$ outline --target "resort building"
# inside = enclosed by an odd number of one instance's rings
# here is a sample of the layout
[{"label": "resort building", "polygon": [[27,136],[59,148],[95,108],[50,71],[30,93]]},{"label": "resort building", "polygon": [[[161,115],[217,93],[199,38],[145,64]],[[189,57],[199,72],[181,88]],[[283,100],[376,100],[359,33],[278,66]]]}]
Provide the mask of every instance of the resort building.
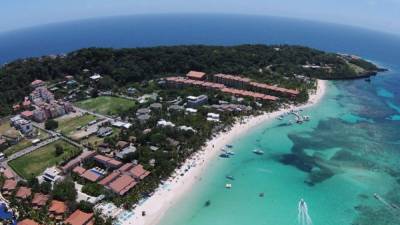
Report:
[{"label": "resort building", "polygon": [[101,155],[97,155],[93,157],[95,161],[99,163],[108,168],[113,168],[111,169],[119,168],[122,164],[123,163],[119,161],[109,157]]},{"label": "resort building", "polygon": [[5,181],[3,185],[2,190],[3,195],[8,196],[6,195],[11,195],[14,190],[16,189],[17,183],[14,179],[9,179],[5,180]]},{"label": "resort building", "polygon": [[205,80],[206,76],[206,73],[202,72],[195,71],[191,71],[189,72],[188,72],[186,76],[187,76],[187,78],[195,80]]},{"label": "resort building", "polygon": [[80,210],[75,210],[64,222],[64,224],[73,225],[92,225],[94,224],[94,220],[93,213],[87,213],[83,212]]},{"label": "resort building", "polygon": [[96,152],[94,151],[85,151],[80,154],[80,155],[75,158],[71,160],[66,164],[62,167],[62,172],[66,174],[67,173],[75,167],[79,165],[85,161],[86,160],[90,158],[91,158],[96,155]]},{"label": "resort building", "polygon": [[223,84],[229,87],[232,87],[240,89],[247,89],[251,79],[238,76],[222,74],[215,74],[213,77],[214,82],[218,83]]},{"label": "resort building", "polygon": [[41,180],[46,181],[52,183],[56,182],[57,181],[62,179],[63,177],[61,175],[61,171],[57,168],[53,166],[54,167],[46,168],[46,169],[43,173],[41,177],[40,176]]},{"label": "resort building", "polygon": [[114,192],[122,196],[135,186],[139,182],[149,175],[151,173],[144,169],[140,164],[135,166],[131,163],[127,163],[122,166],[118,169],[114,171],[98,183],[108,188]]},{"label": "resort building", "polygon": [[205,104],[208,103],[208,99],[207,95],[202,95],[198,96],[188,96],[187,99],[187,106],[190,107],[197,107]]},{"label": "resort building", "polygon": [[28,199],[31,195],[32,194],[31,190],[32,189],[27,187],[21,186],[18,190],[15,196],[17,198],[24,201]]},{"label": "resort building", "polygon": [[41,193],[35,193],[34,195],[31,203],[33,208],[36,209],[40,209],[45,206],[49,199],[49,196]]},{"label": "resort building", "polygon": [[17,223],[17,225],[40,225],[40,224],[33,220],[29,219],[25,219]]},{"label": "resort building", "polygon": [[65,214],[67,210],[67,206],[64,202],[56,200],[52,200],[50,204],[50,206],[48,210],[49,214],[50,214],[50,218],[52,218],[58,221],[64,220],[63,219]]}]

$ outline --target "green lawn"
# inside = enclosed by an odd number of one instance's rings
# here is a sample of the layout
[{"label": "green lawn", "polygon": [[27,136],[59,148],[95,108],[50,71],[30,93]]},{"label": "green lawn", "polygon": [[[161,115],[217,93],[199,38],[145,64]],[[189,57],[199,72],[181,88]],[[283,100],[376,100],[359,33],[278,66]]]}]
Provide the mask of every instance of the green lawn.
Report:
[{"label": "green lawn", "polygon": [[[27,179],[27,178],[40,175],[45,169],[52,166],[57,165],[66,160],[67,160],[81,152],[81,150],[74,146],[62,140],[57,141],[52,143],[34,151],[34,152],[28,154],[9,162],[9,164],[13,169],[16,172],[21,176]],[[55,151],[55,147],[57,144],[63,146],[64,150],[63,154],[56,156]]]},{"label": "green lawn", "polygon": [[63,135],[70,136],[75,132],[76,132],[77,129],[86,125],[90,122],[97,119],[97,117],[93,115],[89,114],[84,115],[79,117],[70,118],[57,121],[59,122],[59,126],[58,129]]},{"label": "green lawn", "polygon": [[11,146],[4,150],[4,154],[7,156],[9,156],[28,147],[32,146],[32,144],[30,140],[23,138],[20,142],[16,144]]},{"label": "green lawn", "polygon": [[101,97],[93,98],[77,102],[76,105],[81,108],[105,115],[117,115],[119,112],[127,110],[135,105],[135,102],[131,100],[126,99],[117,97],[105,96],[99,96]]}]

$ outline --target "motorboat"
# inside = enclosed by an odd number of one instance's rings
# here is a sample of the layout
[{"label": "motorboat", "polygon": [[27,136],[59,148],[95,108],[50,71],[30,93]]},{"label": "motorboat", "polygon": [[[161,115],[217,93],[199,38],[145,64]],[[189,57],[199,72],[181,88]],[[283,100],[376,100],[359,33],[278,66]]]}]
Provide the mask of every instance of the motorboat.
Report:
[{"label": "motorboat", "polygon": [[252,152],[258,155],[263,155],[264,153],[265,152],[259,149],[254,149]]}]

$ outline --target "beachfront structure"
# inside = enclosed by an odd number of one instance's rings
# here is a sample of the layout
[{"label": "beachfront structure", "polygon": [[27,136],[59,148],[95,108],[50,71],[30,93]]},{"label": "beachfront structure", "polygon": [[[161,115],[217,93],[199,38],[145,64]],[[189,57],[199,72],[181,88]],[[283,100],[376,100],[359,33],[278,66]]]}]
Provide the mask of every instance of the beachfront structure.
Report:
[{"label": "beachfront structure", "polygon": [[94,168],[87,170],[84,168],[80,166],[76,166],[72,171],[73,172],[84,179],[92,182],[96,182],[97,181],[103,177],[103,171],[100,171],[102,170],[98,168]]},{"label": "beachfront structure", "polygon": [[196,107],[206,104],[208,101],[208,96],[206,95],[202,95],[198,96],[188,96],[187,99],[187,106],[190,107]]},{"label": "beachfront structure", "polygon": [[197,71],[191,71],[186,74],[187,78],[195,80],[205,80],[206,76],[206,73]]},{"label": "beachfront structure", "polygon": [[182,77],[170,77],[166,78],[168,86],[176,88],[186,87],[184,86],[196,87],[207,90],[214,90],[223,92],[223,93],[232,95],[240,97],[248,97],[252,98],[256,100],[269,101],[276,101],[280,99],[277,97],[261,93],[250,91],[234,88],[229,88],[223,84],[211,82],[186,79]]},{"label": "beachfront structure", "polygon": [[207,116],[207,121],[220,122],[220,115],[215,113],[208,113]]},{"label": "beachfront structure", "polygon": [[100,184],[113,191],[113,192],[122,196],[135,186],[139,182],[149,175],[151,173],[144,169],[142,165],[135,165],[131,163],[127,163],[122,166],[119,169],[115,170],[99,182]]},{"label": "beachfront structure", "polygon": [[234,87],[240,89],[247,89],[248,87],[249,82],[250,84],[251,79],[238,76],[223,74],[215,74],[213,77],[213,81],[217,83],[223,84],[229,87]]},{"label": "beachfront structure", "polygon": [[239,76],[223,74],[215,74],[213,77],[214,82],[218,83],[223,84],[228,87],[231,87],[241,89],[249,90],[259,92],[265,94],[271,94],[275,95],[282,96],[296,97],[299,93],[300,92],[296,90],[279,87],[263,83],[253,82],[251,79]]},{"label": "beachfront structure", "polygon": [[93,213],[86,213],[80,210],[75,210],[64,222],[64,224],[73,225],[93,225],[94,223],[94,218]]}]

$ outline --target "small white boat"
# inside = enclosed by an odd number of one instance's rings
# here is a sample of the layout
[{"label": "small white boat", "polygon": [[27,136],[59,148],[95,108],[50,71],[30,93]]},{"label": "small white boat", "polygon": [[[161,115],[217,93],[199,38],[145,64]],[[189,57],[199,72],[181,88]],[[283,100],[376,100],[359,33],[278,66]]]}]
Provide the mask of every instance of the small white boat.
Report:
[{"label": "small white boat", "polygon": [[232,188],[232,184],[228,183],[225,185],[225,188],[229,189]]},{"label": "small white boat", "polygon": [[259,149],[254,149],[252,152],[258,155],[263,155],[264,153],[265,152]]}]

